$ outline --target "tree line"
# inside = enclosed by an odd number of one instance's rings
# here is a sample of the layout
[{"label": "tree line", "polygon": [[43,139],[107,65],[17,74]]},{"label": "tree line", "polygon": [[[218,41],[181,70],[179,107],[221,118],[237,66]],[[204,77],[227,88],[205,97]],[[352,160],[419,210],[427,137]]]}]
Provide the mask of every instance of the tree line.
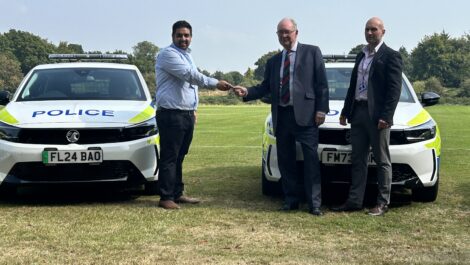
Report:
[{"label": "tree line", "polygon": [[[403,46],[399,50],[403,59],[405,73],[413,84],[416,92],[433,91],[441,95],[443,101],[449,103],[470,104],[470,34],[466,34],[460,37],[453,38],[445,32],[425,36],[410,53]],[[160,48],[149,41],[143,41],[136,44],[130,54],[119,50],[102,52],[103,51],[84,51],[81,44],[74,44],[63,41],[55,45],[40,37],[28,32],[12,29],[0,35],[0,89],[14,91],[28,71],[38,64],[51,63],[47,56],[52,53],[111,53],[128,54],[129,58],[126,63],[135,64],[142,73],[153,95],[155,88],[155,73],[154,69],[155,57]],[[212,73],[200,68],[204,74],[218,79],[222,79],[234,84],[249,86],[259,83],[263,79],[265,62],[280,50],[275,50],[262,55],[255,63],[255,69],[248,68],[244,73],[232,71],[226,73],[219,71]],[[365,46],[361,44],[352,48],[349,53],[356,54]]]}]

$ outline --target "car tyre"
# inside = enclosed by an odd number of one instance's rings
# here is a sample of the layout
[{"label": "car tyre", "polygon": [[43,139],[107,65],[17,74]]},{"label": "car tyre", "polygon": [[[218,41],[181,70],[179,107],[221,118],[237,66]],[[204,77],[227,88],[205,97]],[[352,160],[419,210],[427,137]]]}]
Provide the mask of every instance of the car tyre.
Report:
[{"label": "car tyre", "polygon": [[433,186],[429,187],[423,187],[412,189],[412,197],[413,201],[422,202],[432,202],[436,200],[438,192],[439,182],[439,177],[436,182]]},{"label": "car tyre", "polygon": [[146,183],[145,182],[144,189],[144,194],[147,195],[159,195],[159,188],[158,181],[150,181]]}]

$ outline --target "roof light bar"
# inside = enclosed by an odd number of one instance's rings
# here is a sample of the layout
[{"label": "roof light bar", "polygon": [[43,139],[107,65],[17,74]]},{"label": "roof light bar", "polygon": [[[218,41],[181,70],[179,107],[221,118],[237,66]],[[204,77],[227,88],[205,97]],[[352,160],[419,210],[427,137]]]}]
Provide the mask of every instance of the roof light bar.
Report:
[{"label": "roof light bar", "polygon": [[94,59],[103,59],[120,60],[124,60],[128,59],[128,55],[126,54],[49,54],[48,58],[50,59],[67,60],[74,60],[89,59],[87,60]]},{"label": "roof light bar", "polygon": [[346,62],[355,61],[357,55],[355,54],[346,54],[341,55],[335,54],[332,54],[328,55],[323,55],[323,59],[326,61],[335,62],[335,61],[339,61]]}]

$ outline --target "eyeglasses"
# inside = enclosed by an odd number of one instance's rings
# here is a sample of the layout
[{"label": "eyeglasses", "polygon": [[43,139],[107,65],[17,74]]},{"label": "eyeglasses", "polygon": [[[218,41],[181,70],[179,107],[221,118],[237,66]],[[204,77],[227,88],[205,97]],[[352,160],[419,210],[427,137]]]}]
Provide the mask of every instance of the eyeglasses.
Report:
[{"label": "eyeglasses", "polygon": [[297,30],[278,30],[276,33],[279,35],[288,35],[296,31]]}]

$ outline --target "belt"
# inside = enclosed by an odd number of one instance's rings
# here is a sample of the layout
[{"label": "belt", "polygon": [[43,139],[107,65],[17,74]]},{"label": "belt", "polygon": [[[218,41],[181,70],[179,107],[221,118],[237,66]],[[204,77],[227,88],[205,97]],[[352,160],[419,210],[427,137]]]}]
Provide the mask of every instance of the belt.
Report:
[{"label": "belt", "polygon": [[292,105],[288,105],[284,106],[278,105],[278,110],[293,110],[293,106]]},{"label": "belt", "polygon": [[194,110],[189,110],[173,109],[169,109],[161,107],[159,107],[158,109],[157,107],[157,112],[165,112],[182,113],[188,113],[193,114],[194,112]]},{"label": "belt", "polygon": [[356,106],[366,106],[368,105],[368,101],[366,100],[355,100],[354,103]]}]

